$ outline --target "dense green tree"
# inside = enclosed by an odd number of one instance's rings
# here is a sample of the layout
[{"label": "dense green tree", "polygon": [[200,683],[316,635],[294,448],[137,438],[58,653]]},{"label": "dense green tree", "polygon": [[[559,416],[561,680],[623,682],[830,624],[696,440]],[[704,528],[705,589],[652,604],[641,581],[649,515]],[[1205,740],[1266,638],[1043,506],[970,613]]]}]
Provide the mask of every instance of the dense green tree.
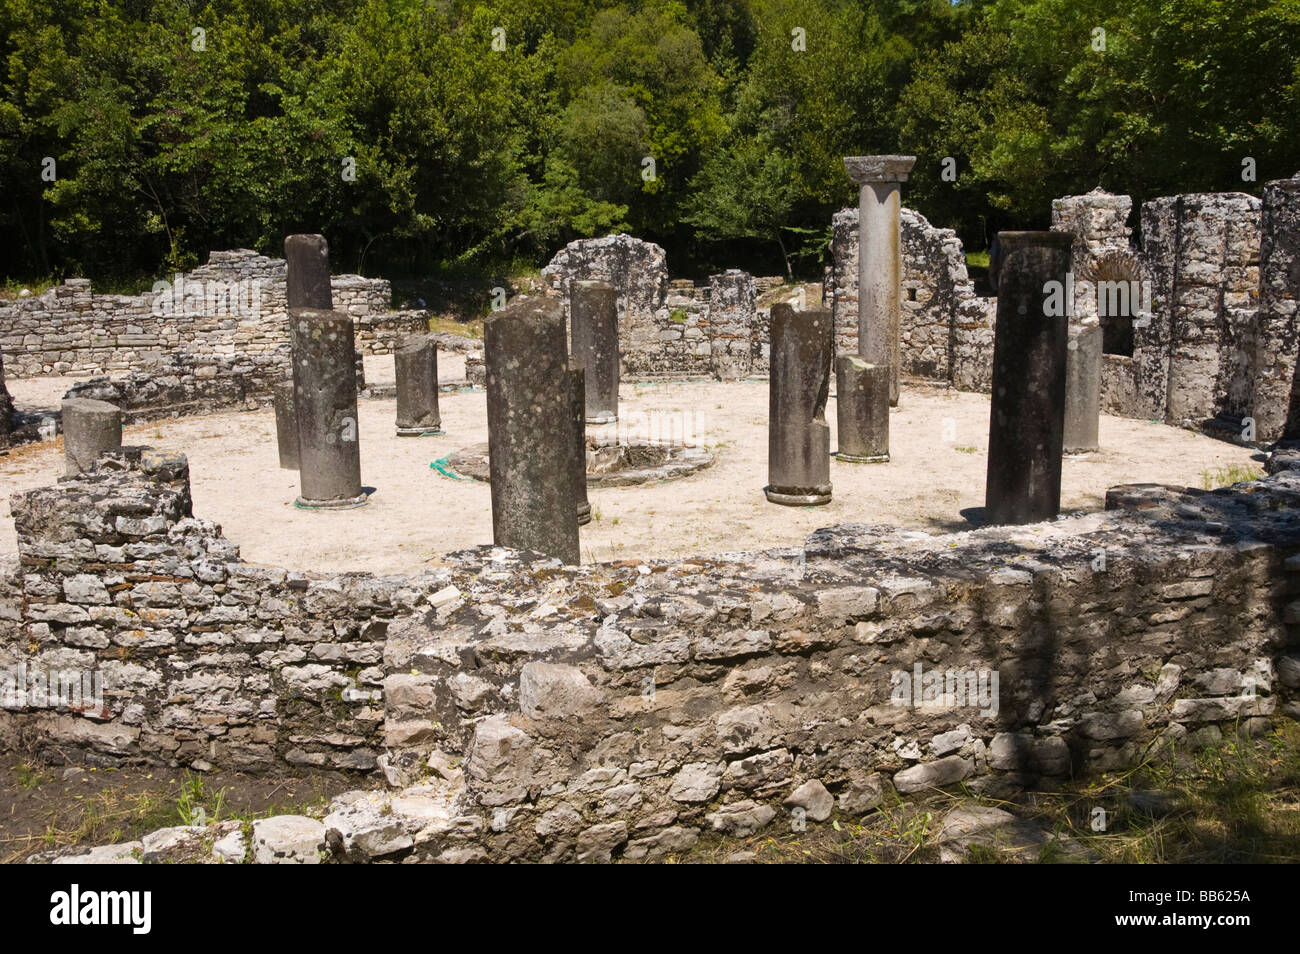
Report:
[{"label": "dense green tree", "polygon": [[[998,228],[1046,225],[1051,198],[1101,185],[1143,198],[1189,190],[1247,190],[1300,169],[1300,0],[784,0],[0,0],[0,249],[6,275],[141,276],[194,265],[211,249],[248,246],[274,254],[288,231],[324,231],[340,268],[414,273],[449,264],[488,270],[521,256],[540,263],[571,238],[625,229],[666,244],[680,272],[725,264],[815,274],[832,212],[854,200],[842,156],[903,150],[918,155],[906,200],[977,247]],[[1245,159],[1254,160],[1258,182],[1241,178]],[[955,182],[940,174],[948,157],[955,162]]]}]

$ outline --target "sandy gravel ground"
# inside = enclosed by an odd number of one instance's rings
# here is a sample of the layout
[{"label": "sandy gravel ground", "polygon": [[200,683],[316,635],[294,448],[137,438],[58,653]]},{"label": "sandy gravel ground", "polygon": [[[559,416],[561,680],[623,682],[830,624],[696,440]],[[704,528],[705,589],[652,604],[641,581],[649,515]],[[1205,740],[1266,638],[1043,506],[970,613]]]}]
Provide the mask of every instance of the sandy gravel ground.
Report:
[{"label": "sandy gravel ground", "polygon": [[[768,391],[766,380],[733,383],[624,384],[620,398],[624,419],[692,420],[698,440],[717,455],[713,467],[686,479],[638,487],[590,491],[595,520],[582,530],[583,560],[684,556],[800,543],[813,529],[841,522],[882,523],[939,532],[972,528],[962,511],[983,506],[989,397],[954,391],[921,382],[907,382],[900,407],[891,414],[891,463],[881,465],[830,464],[835,499],[824,507],[786,508],[765,501]],[[390,400],[363,400],[359,409],[363,484],[375,489],[369,506],[346,512],[304,512],[291,506],[298,489],[297,472],[278,469],[272,411],[235,412],[131,426],[123,440],[189,455],[196,515],[219,523],[249,561],[304,569],[409,572],[454,549],[491,542],[490,490],[485,483],[452,480],[429,466],[460,448],[487,440],[485,393],[472,391],[441,396],[444,436],[400,439],[393,434],[395,403]],[[1068,510],[1100,510],[1106,488],[1120,483],[1148,481],[1201,487],[1203,472],[1232,465],[1252,465],[1255,452],[1160,424],[1103,416],[1100,453],[1064,461],[1063,507]],[[53,482],[62,472],[62,440],[20,448],[0,460],[3,508],[0,512],[0,557],[17,552],[8,494]],[[12,382],[18,405],[55,390],[48,380]],[[373,383],[391,379],[391,359],[367,361],[367,378]],[[461,375],[463,362],[448,354],[439,367],[444,380]],[[834,430],[834,399],[827,412]]]}]

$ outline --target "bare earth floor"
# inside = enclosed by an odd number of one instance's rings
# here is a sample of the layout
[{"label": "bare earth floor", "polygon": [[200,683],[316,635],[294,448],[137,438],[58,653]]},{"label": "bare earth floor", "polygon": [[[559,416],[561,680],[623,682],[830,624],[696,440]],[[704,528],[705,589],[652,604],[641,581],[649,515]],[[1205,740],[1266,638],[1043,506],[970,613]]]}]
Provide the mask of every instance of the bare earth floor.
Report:
[{"label": "bare earth floor", "polygon": [[[883,523],[935,532],[972,529],[962,510],[983,507],[990,398],[915,381],[906,382],[900,407],[891,414],[891,463],[874,465],[831,462],[834,501],[823,507],[787,508],[766,502],[768,382],[755,380],[735,383],[696,382],[623,385],[620,410],[629,421],[639,412],[691,416],[699,442],[717,455],[713,466],[688,478],[650,485],[590,491],[594,520],[582,530],[583,561],[682,556],[800,544],[813,529],[843,522]],[[363,483],[375,490],[367,507],[344,512],[306,512],[292,507],[298,488],[297,472],[278,469],[272,411],[236,412],[130,426],[123,441],[187,453],[190,461],[195,514],[219,523],[249,561],[319,571],[365,570],[380,573],[413,571],[452,550],[491,542],[490,490],[485,483],[447,478],[429,465],[459,449],[487,440],[485,393],[470,391],[442,395],[443,436],[398,439],[393,432],[393,400],[362,399],[359,412]],[[1255,466],[1256,452],[1161,424],[1103,416],[1100,431],[1102,451],[1064,461],[1063,509],[1100,510],[1107,487],[1126,482],[1156,482],[1201,487],[1204,472],[1232,466]],[[0,557],[17,551],[8,494],[53,482],[62,472],[62,440],[23,447],[0,459]],[[47,382],[13,381],[10,386],[21,408],[27,395],[53,391]],[[384,362],[367,362],[367,380],[384,381]],[[827,409],[834,447],[834,398]],[[447,364],[443,380],[459,374]]]}]

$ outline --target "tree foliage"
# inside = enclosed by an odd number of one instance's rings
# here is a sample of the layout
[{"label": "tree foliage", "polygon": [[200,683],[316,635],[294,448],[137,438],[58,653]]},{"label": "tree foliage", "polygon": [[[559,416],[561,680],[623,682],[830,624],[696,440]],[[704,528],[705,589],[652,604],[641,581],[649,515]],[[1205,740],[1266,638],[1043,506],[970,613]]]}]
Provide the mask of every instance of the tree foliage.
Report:
[{"label": "tree foliage", "polygon": [[[290,231],[322,231],[340,268],[413,274],[449,263],[486,267],[521,256],[540,262],[572,238],[625,229],[665,244],[682,272],[724,263],[816,273],[831,213],[854,200],[843,156],[908,151],[919,158],[904,199],[978,248],[997,228],[1043,226],[1053,197],[1103,186],[1143,199],[1188,190],[1257,190],[1262,182],[1300,169],[1300,0],[571,0],[0,0],[0,235],[7,275],[152,273],[195,265],[212,248],[249,247],[275,254]],[[1256,182],[1241,178],[1247,157],[1257,166]],[[941,175],[945,157],[955,162],[955,182]]]}]

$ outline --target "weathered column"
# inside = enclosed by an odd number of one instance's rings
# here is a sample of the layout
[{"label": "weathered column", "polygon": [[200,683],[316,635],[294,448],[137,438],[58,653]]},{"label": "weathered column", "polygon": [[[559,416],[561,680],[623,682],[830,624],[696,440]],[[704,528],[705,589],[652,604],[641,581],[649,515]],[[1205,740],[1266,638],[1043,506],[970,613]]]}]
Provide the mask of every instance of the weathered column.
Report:
[{"label": "weathered column", "polygon": [[404,339],[394,353],[396,385],[396,436],[428,436],[442,433],[438,399],[439,391],[436,344],[428,336],[416,335]]},{"label": "weathered column", "polygon": [[1095,452],[1099,445],[1100,390],[1103,334],[1100,324],[1082,324],[1070,329],[1067,349],[1063,436],[1063,451],[1067,454]]},{"label": "weathered column", "polygon": [[587,492],[586,465],[586,407],[585,368],[579,364],[569,364],[569,379],[570,415],[573,426],[575,457],[574,465],[571,471],[575,484],[575,495],[577,520],[579,527],[590,522],[592,514]]},{"label": "weathered column", "polygon": [[122,447],[122,412],[117,406],[103,401],[81,398],[69,398],[62,401],[62,422],[65,446],[65,475],[72,477],[92,469],[102,453]]},{"label": "weathered column", "polygon": [[1057,282],[1062,295],[1070,265],[1071,235],[1059,232],[1001,232],[999,238],[1001,257],[993,360],[985,522],[989,524],[1022,524],[1052,519],[1059,513],[1063,444],[1068,318],[1061,307],[1059,316],[1047,315],[1048,282]]},{"label": "weathered column", "polygon": [[293,392],[298,386],[299,363],[297,359],[294,314],[301,309],[328,311],[333,309],[329,265],[328,244],[323,236],[318,234],[294,234],[286,236],[284,245],[286,264],[286,298],[289,315],[290,379],[288,393],[275,395],[279,460],[281,469],[300,469],[299,452],[300,440]]},{"label": "weathered column", "polygon": [[353,323],[351,317],[344,312],[302,309],[290,313],[294,344],[294,404],[299,436],[299,463],[301,494],[295,505],[305,509],[336,509],[360,506],[367,501],[361,484]]},{"label": "weathered column", "polygon": [[278,447],[279,465],[282,469],[298,470],[299,466],[299,443],[294,398],[294,386],[292,382],[286,382],[275,385],[273,399]]},{"label": "weathered column", "polygon": [[916,160],[914,156],[881,155],[877,156],[845,157],[844,162],[850,178],[860,186],[859,223],[858,354],[870,364],[888,366],[890,378],[890,405],[896,405],[899,400],[901,259],[900,221],[900,184],[905,181]]},{"label": "weathered column", "polygon": [[619,364],[620,360],[618,330],[617,289],[609,282],[575,280],[570,283],[570,320],[573,361],[585,367],[586,375],[586,422],[596,424],[613,423],[618,417]]},{"label": "weathered column", "polygon": [[1300,345],[1300,177],[1266,183],[1263,196],[1256,348],[1254,366],[1252,408],[1256,440],[1263,442],[1300,437],[1300,390],[1297,386],[1297,352]]},{"label": "weathered column", "polygon": [[769,502],[792,506],[820,505],[831,502],[829,428],[823,417],[828,396],[832,345],[830,310],[821,307],[798,311],[788,303],[776,303],[771,308],[770,342],[771,346],[769,432],[769,485],[764,489]]},{"label": "weathered column", "polygon": [[858,463],[888,462],[889,458],[889,376],[887,368],[869,363],[854,355],[841,355],[836,359],[837,401],[837,459],[843,462]]},{"label": "weathered column", "polygon": [[576,461],[563,311],[559,300],[521,298],[486,319],[485,348],[490,469],[494,543],[498,546],[533,550],[571,564],[579,563],[579,543],[573,471]]},{"label": "weathered column", "polygon": [[286,237],[285,242],[287,307],[291,311],[298,309],[309,309],[327,311],[333,308],[328,248],[325,238],[318,234],[294,234]]}]

